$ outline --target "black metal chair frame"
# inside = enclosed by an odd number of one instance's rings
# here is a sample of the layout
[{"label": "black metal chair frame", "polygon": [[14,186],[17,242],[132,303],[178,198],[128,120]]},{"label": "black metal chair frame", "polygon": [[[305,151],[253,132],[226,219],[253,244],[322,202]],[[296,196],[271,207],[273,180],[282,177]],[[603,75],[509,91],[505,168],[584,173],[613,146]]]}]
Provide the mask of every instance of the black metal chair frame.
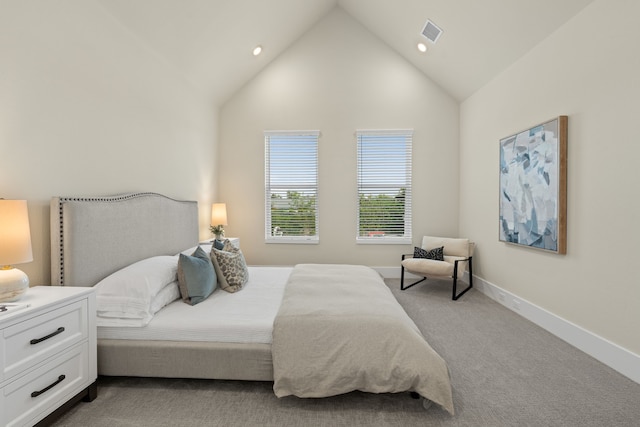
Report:
[{"label": "black metal chair frame", "polygon": [[[452,300],[457,300],[464,294],[473,287],[472,259],[472,256],[468,257],[469,258],[454,261],[453,284],[452,296]],[[463,262],[468,260],[469,272],[469,286],[467,287],[459,293],[457,293],[458,265],[459,262]],[[405,268],[401,263],[401,290],[405,290],[410,288],[413,286],[426,280],[428,278],[425,276],[416,282],[412,283],[405,287],[404,284],[404,280]],[[402,260],[404,260],[408,257],[413,257],[413,254],[402,254]]]}]

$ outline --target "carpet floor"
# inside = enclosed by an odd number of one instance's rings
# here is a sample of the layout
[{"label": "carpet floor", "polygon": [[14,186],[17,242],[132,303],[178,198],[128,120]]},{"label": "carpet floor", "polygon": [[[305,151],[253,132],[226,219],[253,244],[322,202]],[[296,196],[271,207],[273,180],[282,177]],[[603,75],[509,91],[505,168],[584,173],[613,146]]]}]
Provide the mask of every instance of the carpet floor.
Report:
[{"label": "carpet floor", "polygon": [[473,289],[456,302],[450,300],[451,281],[432,280],[404,291],[399,291],[399,280],[387,279],[386,283],[434,349],[447,361],[451,374],[456,413],[453,417],[435,405],[425,411],[420,400],[411,399],[408,393],[392,394],[373,394],[357,392],[324,399],[276,398],[272,390],[272,383],[210,380],[102,377],[98,381],[98,398],[91,403],[79,402],[58,420],[55,426],[316,426],[471,426],[475,427],[528,426],[577,426],[581,427],[624,426],[640,426],[640,385],[632,381]]}]

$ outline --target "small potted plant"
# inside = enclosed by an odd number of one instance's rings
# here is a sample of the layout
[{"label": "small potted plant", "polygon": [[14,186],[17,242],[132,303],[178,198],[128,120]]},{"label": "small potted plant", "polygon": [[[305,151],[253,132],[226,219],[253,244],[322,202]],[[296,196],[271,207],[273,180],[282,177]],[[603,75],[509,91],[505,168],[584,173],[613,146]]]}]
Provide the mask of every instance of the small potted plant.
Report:
[{"label": "small potted plant", "polygon": [[217,225],[213,226],[214,225],[210,226],[210,230],[214,235],[216,240],[221,240],[224,236],[224,230],[223,225]]}]

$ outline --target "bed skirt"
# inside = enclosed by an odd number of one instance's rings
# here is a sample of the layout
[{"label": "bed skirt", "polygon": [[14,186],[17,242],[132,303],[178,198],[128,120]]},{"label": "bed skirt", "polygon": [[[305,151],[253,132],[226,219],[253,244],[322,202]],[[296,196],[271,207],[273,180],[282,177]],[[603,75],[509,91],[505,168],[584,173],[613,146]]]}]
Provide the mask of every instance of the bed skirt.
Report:
[{"label": "bed skirt", "polygon": [[98,340],[98,374],[108,376],[122,376],[213,379],[273,381],[273,366],[270,344],[245,343],[225,343],[123,340]]}]

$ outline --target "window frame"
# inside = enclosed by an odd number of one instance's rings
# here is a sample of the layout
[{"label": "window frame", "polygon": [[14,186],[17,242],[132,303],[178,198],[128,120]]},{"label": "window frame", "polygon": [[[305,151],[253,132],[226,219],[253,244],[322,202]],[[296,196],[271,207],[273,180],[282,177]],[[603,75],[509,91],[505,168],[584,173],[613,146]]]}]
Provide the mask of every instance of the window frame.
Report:
[{"label": "window frame", "polygon": [[[356,244],[399,244],[401,245],[412,244],[412,159],[413,129],[407,129],[363,130],[356,130],[356,157],[357,159],[356,170],[357,181],[356,186]],[[370,138],[390,139],[395,137],[400,138],[404,138],[405,142],[404,151],[404,185],[395,186],[399,190],[405,188],[404,197],[403,230],[403,235],[384,235],[362,236],[360,231],[361,227],[361,195],[367,192],[362,190],[368,188],[375,188],[381,186],[367,185],[362,182],[363,171],[362,166],[364,162],[379,161],[385,156],[378,156],[373,159],[362,159],[362,149],[363,139]],[[387,188],[395,188],[391,184]]]},{"label": "window frame", "polygon": [[[320,236],[319,219],[318,162],[318,148],[320,135],[320,131],[316,130],[305,130],[297,131],[288,130],[284,131],[264,131],[265,154],[265,220],[264,225],[265,239],[265,243],[288,244],[318,244]],[[279,189],[280,191],[295,190],[299,190],[315,192],[315,234],[306,236],[280,236],[274,235],[272,223],[271,206],[272,208],[272,194],[274,189]],[[272,161],[271,157],[273,138],[278,137],[284,140],[289,139],[293,142],[296,137],[305,138],[315,138],[314,154],[315,166],[311,168],[309,177],[313,183],[312,185],[272,185]]]}]

